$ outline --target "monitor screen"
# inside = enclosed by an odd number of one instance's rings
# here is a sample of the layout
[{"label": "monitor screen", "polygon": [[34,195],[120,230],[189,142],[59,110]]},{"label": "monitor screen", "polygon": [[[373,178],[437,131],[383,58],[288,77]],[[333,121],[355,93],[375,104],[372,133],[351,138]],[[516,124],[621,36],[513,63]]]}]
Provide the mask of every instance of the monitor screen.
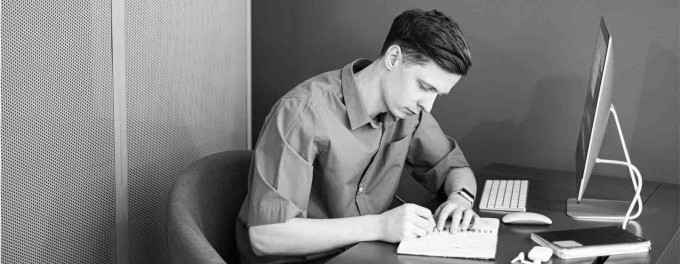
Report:
[{"label": "monitor screen", "polygon": [[611,104],[611,96],[613,69],[613,54],[611,48],[611,37],[605,23],[603,18],[601,18],[592,67],[590,74],[590,80],[587,87],[585,103],[577,142],[576,155],[576,166],[577,188],[579,189],[578,200],[582,198],[584,192],[591,174],[598,155],[608,122],[609,112],[609,108]]}]

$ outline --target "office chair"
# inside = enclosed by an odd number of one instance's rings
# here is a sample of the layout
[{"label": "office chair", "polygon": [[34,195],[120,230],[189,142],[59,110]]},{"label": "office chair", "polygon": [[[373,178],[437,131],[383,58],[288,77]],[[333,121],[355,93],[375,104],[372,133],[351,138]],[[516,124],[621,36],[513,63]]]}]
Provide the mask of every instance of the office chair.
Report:
[{"label": "office chair", "polygon": [[167,237],[171,263],[239,263],[239,257],[235,237],[235,225],[240,207],[247,193],[248,175],[252,151],[244,150],[219,152],[218,153],[199,159],[182,172],[175,182],[170,194],[168,205]]}]

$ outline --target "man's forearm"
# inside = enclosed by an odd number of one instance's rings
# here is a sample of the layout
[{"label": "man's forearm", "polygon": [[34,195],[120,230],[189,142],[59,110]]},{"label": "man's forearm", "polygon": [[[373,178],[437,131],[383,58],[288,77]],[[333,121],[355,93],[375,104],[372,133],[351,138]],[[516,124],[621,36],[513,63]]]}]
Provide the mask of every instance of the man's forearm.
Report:
[{"label": "man's forearm", "polygon": [[380,237],[380,222],[378,214],[354,217],[331,219],[316,219],[294,218],[284,223],[256,226],[249,228],[250,241],[254,251],[258,255],[306,255],[324,252],[363,241],[378,240]]},{"label": "man's forearm", "polygon": [[476,180],[472,171],[470,168],[456,168],[451,171],[447,177],[444,183],[444,190],[447,196],[447,197],[451,198],[451,194],[464,188],[476,196],[477,187]]}]

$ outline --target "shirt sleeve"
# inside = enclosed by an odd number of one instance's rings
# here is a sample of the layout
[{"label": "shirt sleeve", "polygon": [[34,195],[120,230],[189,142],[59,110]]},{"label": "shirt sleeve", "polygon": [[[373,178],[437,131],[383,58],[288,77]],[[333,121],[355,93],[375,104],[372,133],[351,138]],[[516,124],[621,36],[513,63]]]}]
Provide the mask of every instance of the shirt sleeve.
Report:
[{"label": "shirt sleeve", "polygon": [[266,119],[259,139],[255,149],[250,171],[250,183],[247,227],[285,222],[293,217],[306,217],[307,208],[312,181],[313,171],[312,164],[317,151],[314,142],[314,130],[316,129],[318,120],[313,109],[307,100],[300,98],[283,97],[274,107]]},{"label": "shirt sleeve", "polygon": [[437,194],[444,182],[448,174],[455,168],[470,167],[462,151],[454,139],[445,135],[436,121],[430,113],[422,112],[419,123],[415,129],[409,148],[405,164],[411,172],[414,179],[420,183],[432,193]]}]

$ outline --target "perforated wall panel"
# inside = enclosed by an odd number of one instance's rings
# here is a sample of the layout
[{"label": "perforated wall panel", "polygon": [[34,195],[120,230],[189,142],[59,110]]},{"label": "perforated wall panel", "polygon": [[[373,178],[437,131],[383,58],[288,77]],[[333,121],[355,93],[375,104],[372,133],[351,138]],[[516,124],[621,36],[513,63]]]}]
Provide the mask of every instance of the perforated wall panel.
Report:
[{"label": "perforated wall panel", "polygon": [[168,263],[166,236],[166,203],[171,186],[178,174],[192,162],[206,155],[231,149],[246,149],[246,52],[245,1],[175,1],[125,1],[125,16],[127,114],[130,245],[130,259],[132,263]]},{"label": "perforated wall panel", "polygon": [[1,263],[112,263],[116,262],[113,100],[110,38],[111,24],[110,1],[34,1],[2,0],[2,246]]}]

